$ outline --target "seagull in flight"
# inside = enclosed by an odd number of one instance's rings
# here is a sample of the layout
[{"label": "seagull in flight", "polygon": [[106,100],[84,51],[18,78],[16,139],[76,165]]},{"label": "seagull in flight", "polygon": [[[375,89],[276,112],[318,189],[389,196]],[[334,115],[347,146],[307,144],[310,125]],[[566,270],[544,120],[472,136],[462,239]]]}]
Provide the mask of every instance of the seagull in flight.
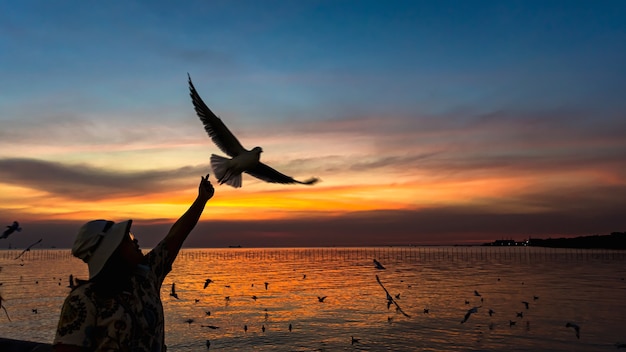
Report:
[{"label": "seagull in flight", "polygon": [[566,327],[572,327],[575,331],[576,336],[579,340],[580,338],[580,329],[579,325],[575,324],[576,323],[567,322],[565,326]]},{"label": "seagull in flight", "polygon": [[188,74],[190,95],[196,112],[209,136],[219,149],[232,158],[228,158],[213,154],[211,156],[211,166],[218,180],[219,184],[226,184],[236,188],[240,188],[242,184],[242,173],[244,172],[263,181],[271,183],[312,185],[318,182],[319,178],[313,178],[303,181],[299,181],[276,170],[265,164],[260,161],[260,155],[263,150],[258,146],[250,150],[245,149],[217,115],[213,113],[203,101],[196,90]]},{"label": "seagull in flight", "polygon": [[323,297],[318,296],[318,301],[323,303],[324,301],[327,297],[328,296],[321,296]]},{"label": "seagull in flight", "polygon": [[17,260],[18,259],[27,252],[29,252],[32,247],[42,242],[42,239],[39,239],[39,240],[33,243],[26,248],[15,258],[13,259]]},{"label": "seagull in flight", "polygon": [[0,237],[0,239],[6,238],[10,235],[15,232],[15,231],[20,232],[22,229],[17,221],[14,221],[12,225],[7,225],[6,228],[7,228]]},{"label": "seagull in flight", "polygon": [[468,310],[465,315],[463,321],[462,319],[461,323],[465,323],[473,313],[477,313],[478,312],[478,308],[482,307],[480,306],[478,307],[474,307]]},{"label": "seagull in flight", "polygon": [[169,295],[177,299],[179,299],[178,294],[176,292],[175,287],[175,283],[172,283],[171,290],[170,294]]},{"label": "seagull in flight", "polygon": [[202,288],[206,289],[207,288],[209,284],[213,282],[214,281],[210,279],[206,279],[205,284],[204,282],[204,287]]},{"label": "seagull in flight", "polygon": [[380,270],[382,270],[386,269],[380,262],[375,259],[373,259],[373,262],[376,268]]}]

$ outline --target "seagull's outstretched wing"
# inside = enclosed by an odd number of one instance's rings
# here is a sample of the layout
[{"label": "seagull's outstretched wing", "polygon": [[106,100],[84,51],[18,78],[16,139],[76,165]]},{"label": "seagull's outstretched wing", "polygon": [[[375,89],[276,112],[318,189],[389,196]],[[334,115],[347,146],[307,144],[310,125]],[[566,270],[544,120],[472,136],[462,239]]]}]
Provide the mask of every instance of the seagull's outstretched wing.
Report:
[{"label": "seagull's outstretched wing", "polygon": [[295,183],[310,185],[317,183],[320,180],[317,178],[311,178],[304,181],[300,181],[296,180],[289,176],[285,175],[270,167],[260,162],[253,168],[245,171],[247,173],[257,178],[270,183],[292,184]]},{"label": "seagull's outstretched wing", "polygon": [[203,124],[206,132],[215,144],[225,153],[231,157],[234,157],[244,152],[244,148],[234,135],[232,134],[219,117],[214,114],[203,101],[195,89],[195,88],[188,73],[190,95],[196,112]]},{"label": "seagull's outstretched wing", "polygon": [[29,251],[30,251],[31,248],[41,242],[42,242],[42,239],[40,239],[34,243],[30,245],[26,248],[15,258],[14,258],[15,260],[19,259],[22,255]]}]

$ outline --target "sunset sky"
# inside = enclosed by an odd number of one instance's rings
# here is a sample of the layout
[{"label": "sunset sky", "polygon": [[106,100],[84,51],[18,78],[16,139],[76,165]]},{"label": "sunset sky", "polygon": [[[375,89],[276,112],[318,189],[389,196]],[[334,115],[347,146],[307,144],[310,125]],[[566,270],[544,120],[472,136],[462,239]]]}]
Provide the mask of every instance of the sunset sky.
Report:
[{"label": "sunset sky", "polygon": [[70,247],[81,224],[91,219],[134,220],[133,230],[143,246],[153,246],[195,198],[200,176],[210,172],[210,154],[224,155],[209,139],[190,102],[187,80],[188,72],[202,98],[248,149],[261,145],[263,162],[299,180],[318,176],[322,182],[312,186],[267,184],[245,174],[240,190],[221,185],[210,175],[216,191],[186,247],[352,246],[373,245],[480,243],[504,238],[567,237],[626,231],[626,1],[112,1],[21,1],[0,2],[0,226],[20,221],[23,231],[0,241],[0,248],[24,246],[44,237],[41,247]]}]

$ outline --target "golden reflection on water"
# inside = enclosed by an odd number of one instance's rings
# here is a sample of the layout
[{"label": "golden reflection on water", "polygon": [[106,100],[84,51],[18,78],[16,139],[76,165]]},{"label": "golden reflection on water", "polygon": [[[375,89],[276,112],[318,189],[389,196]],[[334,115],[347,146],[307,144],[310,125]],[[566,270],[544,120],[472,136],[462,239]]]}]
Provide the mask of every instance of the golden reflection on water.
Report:
[{"label": "golden reflection on water", "polygon": [[[211,339],[211,350],[306,351],[326,350],[418,351],[587,351],[613,349],[616,342],[625,342],[626,282],[625,256],[608,252],[550,251],[537,248],[500,249],[445,248],[336,249],[188,249],[182,251],[161,289],[166,319],[166,341],[171,351],[206,351],[205,340]],[[52,339],[61,304],[68,291],[67,276],[86,277],[86,266],[76,258],[50,254],[29,254],[23,263],[14,261],[0,250],[1,291],[13,322],[9,322],[0,317],[2,336],[47,342]],[[409,318],[396,312],[393,305],[387,310],[386,294],[376,280],[376,274]],[[581,324],[581,339],[576,339],[573,330],[564,326],[569,321]],[[464,324],[460,322],[471,307],[479,307]],[[169,296],[172,282],[176,284],[179,300]],[[387,269],[378,271],[371,261],[376,257]],[[351,336],[359,339],[358,343],[351,345]],[[204,289],[206,278],[213,281]],[[327,296],[322,303],[317,298]]]}]

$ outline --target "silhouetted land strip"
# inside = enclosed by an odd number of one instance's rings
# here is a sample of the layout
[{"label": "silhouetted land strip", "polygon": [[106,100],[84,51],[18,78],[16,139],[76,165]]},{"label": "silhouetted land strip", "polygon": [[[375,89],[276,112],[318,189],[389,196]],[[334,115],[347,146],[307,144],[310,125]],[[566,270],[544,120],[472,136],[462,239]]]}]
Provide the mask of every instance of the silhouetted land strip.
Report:
[{"label": "silhouetted land strip", "polygon": [[623,250],[626,249],[626,232],[613,232],[609,235],[603,235],[583,236],[572,238],[567,238],[529,239],[529,245],[534,246],[558,248],[574,248],[597,249],[619,249]]},{"label": "silhouetted land strip", "polygon": [[526,241],[521,242],[517,242],[513,240],[497,240],[493,242],[483,244],[486,246],[531,246],[538,247],[561,248],[584,249],[609,249],[622,250],[626,249],[626,232],[613,232],[609,235],[598,235],[582,236],[571,238],[552,238],[544,239],[530,238]]}]

